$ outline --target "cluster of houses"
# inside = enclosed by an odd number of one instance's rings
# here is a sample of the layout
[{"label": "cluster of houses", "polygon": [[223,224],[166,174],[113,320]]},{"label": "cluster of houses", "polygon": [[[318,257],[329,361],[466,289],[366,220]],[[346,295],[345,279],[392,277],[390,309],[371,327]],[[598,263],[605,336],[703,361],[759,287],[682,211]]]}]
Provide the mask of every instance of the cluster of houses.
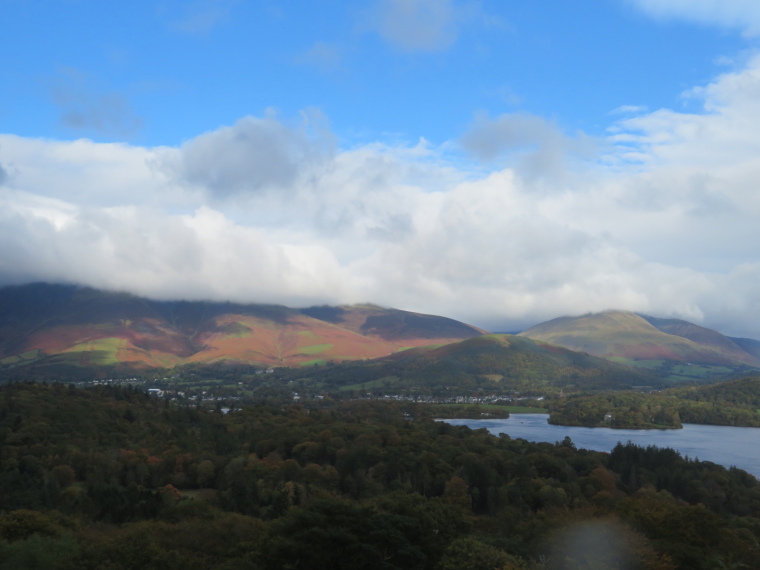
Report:
[{"label": "cluster of houses", "polygon": [[428,403],[465,404],[492,404],[498,402],[506,402],[526,400],[531,400],[542,401],[546,397],[542,396],[535,397],[511,396],[499,395],[495,394],[479,396],[437,396],[419,395],[397,394],[389,394],[378,397],[367,395],[368,399],[380,399],[417,402],[422,403]]},{"label": "cluster of houses", "polygon": [[75,386],[80,387],[85,387],[101,385],[140,385],[145,383],[146,379],[135,377],[130,378],[120,378],[94,379],[85,381],[75,382]]},{"label": "cluster of houses", "polygon": [[[492,404],[498,402],[507,402],[527,400],[543,401],[546,396],[528,397],[522,396],[493,394],[478,396],[436,396],[413,394],[386,394],[378,396],[374,394],[367,393],[356,399],[375,400],[383,400],[406,401],[418,403],[441,404]],[[322,399],[325,397],[321,395],[305,397],[294,391],[293,396],[293,401],[299,401],[303,399]]]}]

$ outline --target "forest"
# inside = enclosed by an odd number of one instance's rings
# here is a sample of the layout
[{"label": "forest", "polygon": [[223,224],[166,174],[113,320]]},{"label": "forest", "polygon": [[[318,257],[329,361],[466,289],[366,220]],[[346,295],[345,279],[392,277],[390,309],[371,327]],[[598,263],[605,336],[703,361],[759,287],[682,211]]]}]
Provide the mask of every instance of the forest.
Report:
[{"label": "forest", "polygon": [[672,450],[619,444],[610,454],[577,449],[573,442],[533,443],[432,420],[428,408],[410,403],[359,401],[320,404],[319,409],[290,404],[252,406],[226,414],[154,399],[133,388],[104,387],[81,389],[61,384],[12,383],[0,388],[0,568],[91,569],[460,569],[674,569],[753,568],[760,556],[760,483],[745,471],[682,458]]},{"label": "forest", "polygon": [[582,394],[555,400],[550,409],[550,424],[596,427],[600,426],[633,429],[662,428],[681,428],[683,423],[690,423],[746,427],[760,427],[760,376],[750,376],[736,380],[705,386],[685,386],[649,393],[628,391],[603,392],[592,394]]}]

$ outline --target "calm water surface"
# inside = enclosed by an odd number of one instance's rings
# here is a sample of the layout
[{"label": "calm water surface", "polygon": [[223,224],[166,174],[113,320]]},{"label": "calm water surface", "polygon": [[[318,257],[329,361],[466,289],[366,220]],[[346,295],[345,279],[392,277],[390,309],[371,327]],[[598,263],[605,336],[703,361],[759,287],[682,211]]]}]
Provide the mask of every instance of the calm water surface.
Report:
[{"label": "calm water surface", "polygon": [[530,441],[555,443],[569,436],[577,447],[600,451],[611,451],[617,443],[631,441],[638,445],[653,445],[675,449],[685,456],[728,466],[736,466],[760,478],[760,428],[747,428],[685,424],[682,430],[634,430],[561,426],[547,424],[547,414],[513,414],[507,419],[488,419],[484,420],[452,419],[445,421],[453,425],[466,425],[473,429],[486,428],[493,434],[505,433],[513,438],[522,438]]}]

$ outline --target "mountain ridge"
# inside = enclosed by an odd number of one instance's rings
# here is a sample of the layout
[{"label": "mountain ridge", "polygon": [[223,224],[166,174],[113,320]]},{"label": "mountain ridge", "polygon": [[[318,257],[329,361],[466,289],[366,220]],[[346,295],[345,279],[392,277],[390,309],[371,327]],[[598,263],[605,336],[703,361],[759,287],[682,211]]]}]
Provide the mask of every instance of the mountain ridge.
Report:
[{"label": "mountain ridge", "polygon": [[136,367],[167,368],[186,363],[238,362],[263,366],[296,366],[321,361],[381,357],[406,347],[449,342],[483,334],[481,329],[448,318],[368,305],[349,305],[340,307],[295,309],[277,305],[222,303],[194,301],[154,301],[129,294],[66,285],[32,284],[0,288],[0,365],[15,368],[43,365],[86,368],[129,364]]},{"label": "mountain ridge", "polygon": [[[273,305],[201,301],[155,301],[126,293],[103,291],[86,287],[38,283],[0,288],[0,370],[24,373],[30,370],[83,373],[110,367],[127,369],[168,368],[185,364],[242,364],[262,367],[299,366],[388,357],[400,351],[425,346],[446,345],[491,334],[485,330],[445,317],[365,304],[295,308]],[[760,368],[760,341],[729,337],[687,321],[612,310],[594,314],[559,317],[527,329],[513,338],[526,337],[549,348],[553,345],[645,369],[655,377],[681,381],[702,381],[709,377],[741,373]],[[439,350],[442,360],[447,349]]]},{"label": "mountain ridge", "polygon": [[575,317],[561,317],[541,323],[521,332],[519,335],[591,354],[614,361],[652,369],[659,368],[660,374],[682,380],[695,379],[722,371],[725,373],[760,368],[760,342],[750,340],[732,339],[718,332],[683,320],[659,318],[626,311],[611,310],[598,313],[591,313]]}]

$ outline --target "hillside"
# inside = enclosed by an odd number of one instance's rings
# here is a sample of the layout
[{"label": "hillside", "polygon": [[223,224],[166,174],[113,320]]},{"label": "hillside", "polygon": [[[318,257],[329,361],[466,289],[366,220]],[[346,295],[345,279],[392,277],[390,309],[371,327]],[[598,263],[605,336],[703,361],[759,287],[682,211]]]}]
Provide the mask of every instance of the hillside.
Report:
[{"label": "hillside", "polygon": [[746,352],[753,356],[760,361],[760,341],[754,339],[746,338],[729,337],[732,341]]},{"label": "hillside", "polygon": [[556,401],[551,407],[550,423],[562,425],[598,426],[635,429],[648,428],[679,428],[685,423],[749,427],[760,427],[760,376],[751,376],[706,386],[684,386],[653,393],[613,392],[580,395]]},{"label": "hillside", "polygon": [[522,332],[520,336],[551,343],[574,350],[586,352],[613,361],[648,369],[662,377],[675,381],[700,380],[717,375],[744,372],[760,367],[760,360],[733,340],[715,331],[685,321],[674,319],[661,319],[623,311],[607,311],[575,317],[562,317],[542,323]]},{"label": "hillside", "polygon": [[353,390],[422,391],[438,394],[451,390],[473,390],[539,392],[558,389],[573,390],[625,389],[632,386],[657,384],[658,380],[648,372],[610,362],[603,359],[519,336],[496,334],[482,336],[440,346],[421,347],[399,352],[374,361],[345,363],[341,365],[306,371],[300,375],[302,381],[331,388],[340,387]]},{"label": "hillside", "polygon": [[321,306],[300,309],[301,314],[336,325],[367,337],[380,339],[391,342],[408,341],[409,346],[417,346],[442,339],[466,339],[487,332],[446,317],[416,313],[394,309],[388,309],[370,304],[337,307]]},{"label": "hillside", "polygon": [[685,386],[662,391],[661,394],[667,396],[675,396],[682,400],[686,400],[716,404],[731,408],[745,408],[756,414],[759,426],[760,424],[760,376],[756,375],[721,383],[702,386]]},{"label": "hillside", "polygon": [[666,319],[653,317],[645,315],[639,315],[657,329],[667,334],[684,338],[693,342],[704,348],[711,349],[732,361],[752,365],[760,364],[756,356],[749,352],[734,340],[716,331],[679,319]]},{"label": "hillside", "polygon": [[179,364],[232,362],[271,366],[294,366],[342,360],[377,358],[407,347],[451,342],[482,334],[480,329],[446,318],[368,305],[295,309],[282,306],[180,301],[154,301],[130,295],[70,286],[36,284],[0,289],[0,366],[19,372],[54,370],[71,374],[104,366],[148,368],[168,368]]}]

